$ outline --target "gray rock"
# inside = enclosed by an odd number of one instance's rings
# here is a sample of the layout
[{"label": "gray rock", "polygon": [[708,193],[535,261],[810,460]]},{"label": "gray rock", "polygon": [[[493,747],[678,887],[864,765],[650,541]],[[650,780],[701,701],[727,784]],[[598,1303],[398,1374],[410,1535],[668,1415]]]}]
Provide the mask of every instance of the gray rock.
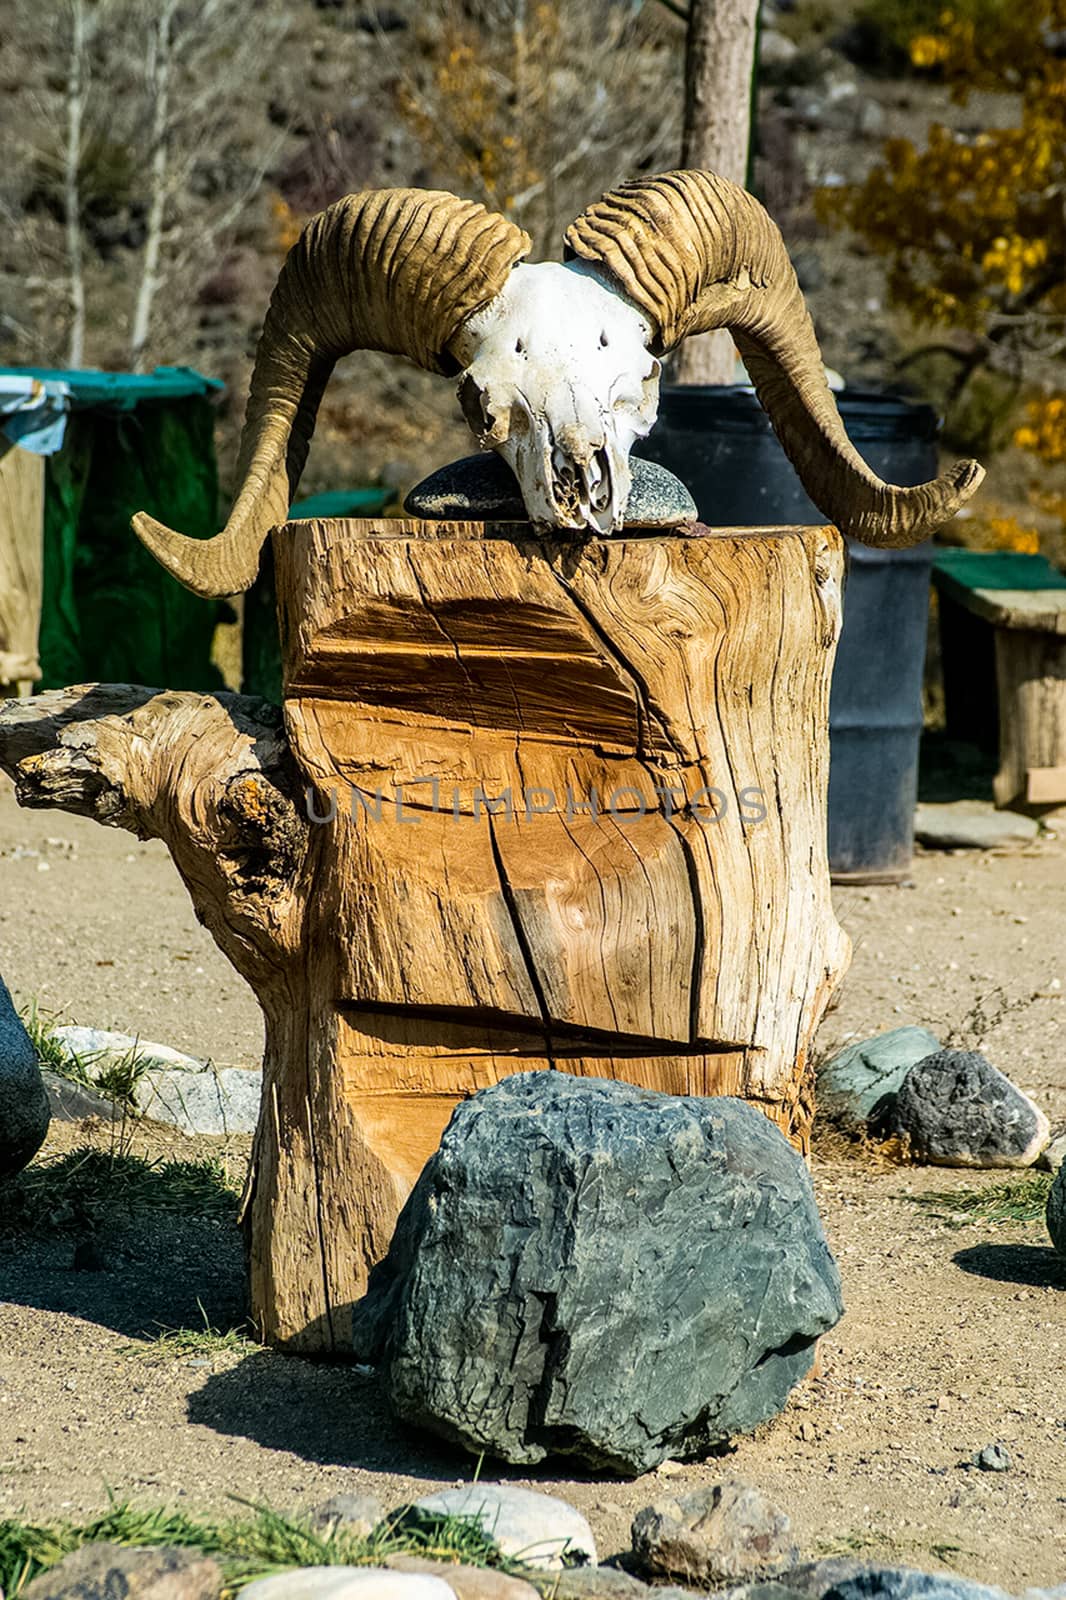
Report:
[{"label": "gray rock", "polygon": [[1046,1211],[1046,1223],[1053,1246],[1060,1255],[1066,1257],[1066,1165],[1062,1165],[1059,1169],[1052,1184],[1048,1199]]},{"label": "gray rock", "polygon": [[1066,1162],[1066,1128],[1060,1127],[1052,1129],[1049,1141],[1035,1163],[1040,1169],[1056,1174]]},{"label": "gray rock", "polygon": [[[565,1569],[552,1579],[551,1593],[555,1600],[644,1600],[651,1588],[629,1573],[611,1565]],[[666,1591],[656,1589],[656,1596]]]},{"label": "gray rock", "polygon": [[238,1600],[456,1600],[455,1592],[448,1583],[435,1575],[408,1573],[382,1568],[337,1565],[294,1569],[254,1581],[239,1591]]},{"label": "gray rock", "polygon": [[699,1489],[676,1500],[664,1499],[638,1512],[632,1526],[632,1548],[640,1564],[652,1574],[670,1576],[706,1587],[757,1575],[769,1576],[795,1565],[799,1553],[790,1536],[790,1520],[760,1490],[735,1478]]},{"label": "gray rock", "polygon": [[763,27],[760,31],[758,44],[760,65],[766,67],[780,67],[791,63],[799,53],[799,46],[785,35],[770,27]]},{"label": "gray rock", "polygon": [[120,1032],[69,1025],[54,1028],[53,1036],[92,1079],[99,1080],[104,1073],[135,1055],[140,1074],[134,1091],[138,1113],[155,1121],[172,1125],[189,1134],[230,1134],[255,1132],[263,1083],[261,1071],[238,1068],[220,1068],[162,1045]]},{"label": "gray rock", "polygon": [[845,1047],[819,1070],[817,1082],[817,1100],[820,1111],[853,1127],[864,1127],[872,1118],[877,1124],[891,1111],[901,1084],[913,1066],[940,1048],[939,1041],[929,1030],[916,1026],[904,1026]]},{"label": "gray rock", "polygon": [[255,1132],[262,1093],[262,1071],[237,1068],[208,1068],[202,1072],[154,1071],[146,1074],[138,1086],[137,1103],[141,1114],[158,1122],[168,1123],[190,1134],[230,1134]]},{"label": "gray rock", "polygon": [[224,1575],[215,1561],[198,1551],[183,1548],[125,1547],[105,1542],[84,1545],[19,1591],[22,1600],[152,1600],[218,1600]]},{"label": "gray rock", "polygon": [[537,1569],[559,1570],[569,1566],[597,1565],[597,1551],[592,1531],[584,1516],[562,1499],[513,1486],[480,1482],[439,1492],[414,1502],[418,1510],[442,1516],[455,1516],[476,1520],[503,1553]]},{"label": "gray rock", "polygon": [[1031,1165],[1047,1141],[1050,1128],[1045,1114],[1007,1078],[977,1052],[941,1050],[920,1061],[906,1076],[899,1089],[891,1119],[892,1130],[908,1139],[915,1157],[933,1164],[973,1168],[1023,1168]]},{"label": "gray rock", "polygon": [[[540,1591],[525,1579],[509,1575],[500,1570],[442,1561],[433,1561],[417,1556],[399,1554],[385,1557],[382,1564],[395,1572],[424,1573],[442,1578],[455,1593],[458,1600],[541,1600]],[[553,1578],[550,1594],[553,1600],[558,1600],[558,1592]]]},{"label": "gray rock", "polygon": [[1011,1470],[1012,1464],[1012,1459],[1008,1450],[1001,1443],[993,1443],[982,1448],[974,1457],[974,1463],[981,1471],[1000,1473]]},{"label": "gray rock", "polygon": [[314,1508],[309,1517],[314,1528],[329,1530],[341,1526],[347,1534],[359,1537],[367,1537],[385,1518],[386,1512],[383,1504],[376,1496],[365,1494],[341,1493],[334,1495]]},{"label": "gray rock", "polygon": [[914,835],[918,842],[930,848],[953,849],[990,849],[1032,842],[1039,835],[1039,824],[1035,819],[1006,811],[996,810],[990,802],[974,800],[962,800],[945,803],[923,803],[918,805],[915,812]]},{"label": "gray rock", "polygon": [[15,1009],[6,985],[0,978],[0,1178],[18,1173],[30,1162],[45,1141],[50,1121],[49,1100],[42,1081],[36,1050]]},{"label": "gray rock", "polygon": [[[506,462],[494,452],[484,452],[458,460],[439,469],[413,488],[403,502],[406,514],[437,520],[464,520],[498,522],[526,522],[528,518],[517,481]],[[624,526],[668,529],[695,521],[699,513],[689,492],[675,476],[659,464],[635,456],[631,458],[632,486]]]},{"label": "gray rock", "polygon": [[931,1573],[902,1568],[878,1568],[871,1565],[866,1571],[837,1582],[824,1593],[822,1600],[1005,1600],[1004,1591],[949,1574]]},{"label": "gray rock", "polygon": [[621,1474],[640,1474],[672,1456],[690,1458],[776,1414],[813,1360],[814,1343],[841,1315],[839,1276],[824,1239],[805,1163],[764,1115],[736,1099],[670,1097],[620,1083],[546,1071],[511,1076],[460,1104],[401,1216],[388,1254],[353,1313],[354,1356],[381,1364],[390,1401],[396,1413],[471,1449],[523,1463],[561,1454]]},{"label": "gray rock", "polygon": [[[946,1573],[927,1573],[911,1569],[878,1567],[860,1558],[830,1558],[796,1567],[784,1573],[776,1580],[746,1584],[718,1592],[715,1600],[830,1600],[925,1600],[1010,1600],[1005,1591]],[[1025,1590],[1021,1600],[1066,1600],[1066,1585],[1056,1590]],[[662,1591],[655,1590],[656,1600]]]},{"label": "gray rock", "polygon": [[57,1121],[80,1122],[92,1117],[107,1121],[120,1120],[121,1112],[111,1099],[60,1075],[45,1067],[40,1074],[47,1094],[52,1117]]}]

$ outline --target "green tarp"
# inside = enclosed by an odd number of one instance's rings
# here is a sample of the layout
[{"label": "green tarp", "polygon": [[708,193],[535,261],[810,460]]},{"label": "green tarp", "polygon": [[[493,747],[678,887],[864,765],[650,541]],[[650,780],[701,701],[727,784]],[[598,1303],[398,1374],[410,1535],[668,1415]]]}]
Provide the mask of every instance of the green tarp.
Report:
[{"label": "green tarp", "polygon": [[188,396],[140,403],[126,411],[98,405],[71,412],[62,449],[46,458],[44,549],[44,596],[40,645],[43,688],[88,681],[131,682],[178,689],[208,689],[224,686],[210,659],[214,628],[229,609],[195,597],[168,575],[134,537],[129,524],[135,510],[147,511],[192,536],[209,536],[218,530],[218,489],[211,406],[205,396]]}]

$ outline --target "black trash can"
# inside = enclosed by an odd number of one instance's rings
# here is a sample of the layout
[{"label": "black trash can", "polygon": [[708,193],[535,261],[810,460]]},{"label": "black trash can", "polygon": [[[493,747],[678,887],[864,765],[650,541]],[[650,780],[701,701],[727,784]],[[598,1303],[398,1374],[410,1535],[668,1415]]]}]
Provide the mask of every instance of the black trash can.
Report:
[{"label": "black trash can", "polygon": [[[848,539],[849,563],[842,630],[833,677],[830,712],[829,859],[833,877],[845,881],[896,881],[906,874],[912,854],[932,552],[931,541],[906,550],[877,550]],[[664,387],[656,427],[636,452],[669,468],[690,488],[704,522],[711,526],[818,525],[826,521],[807,496],[753,391],[746,386]],[[936,476],[938,419],[932,408],[876,392],[846,391],[835,397],[849,437],[874,470],[887,481],[908,487]]]}]

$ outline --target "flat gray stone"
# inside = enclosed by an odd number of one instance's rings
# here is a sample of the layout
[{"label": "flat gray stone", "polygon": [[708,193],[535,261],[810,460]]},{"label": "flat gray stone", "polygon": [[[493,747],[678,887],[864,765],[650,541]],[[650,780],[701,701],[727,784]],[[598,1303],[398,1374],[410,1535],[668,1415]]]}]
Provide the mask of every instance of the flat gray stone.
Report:
[{"label": "flat gray stone", "polygon": [[45,1067],[41,1074],[54,1120],[68,1122],[80,1122],[92,1117],[107,1121],[120,1120],[122,1113],[112,1100]]},{"label": "flat gray stone", "polygon": [[1053,1246],[1060,1255],[1066,1257],[1066,1165],[1060,1167],[1051,1187],[1046,1208],[1046,1223]]},{"label": "flat gray stone", "polygon": [[914,836],[918,842],[930,848],[990,849],[1020,845],[1034,841],[1040,832],[1039,823],[1035,819],[1008,811],[995,809],[990,802],[965,800],[946,803],[921,803],[915,810]]},{"label": "flat gray stone", "polygon": [[19,1591],[22,1600],[218,1600],[223,1580],[222,1571],[213,1559],[196,1550],[168,1547],[127,1547],[101,1542],[82,1546]]},{"label": "flat gray stone", "polygon": [[673,1098],[617,1082],[548,1071],[513,1075],[460,1104],[402,1213],[390,1249],[353,1312],[353,1354],[381,1366],[393,1411],[471,1450],[521,1464],[561,1455],[626,1476],[648,1471],[669,1457],[690,1458],[776,1414],[812,1362],[815,1341],[841,1316],[839,1276],[825,1241],[805,1163],[764,1115],[734,1098]]},{"label": "flat gray stone", "polygon": [[439,1577],[423,1574],[412,1574],[381,1568],[336,1565],[294,1569],[254,1581],[239,1591],[238,1600],[456,1600],[455,1591]]},{"label": "flat gray stone", "polygon": [[1033,1101],[977,1052],[941,1050],[925,1058],[911,1069],[900,1086],[891,1118],[891,1130],[907,1138],[913,1155],[932,1164],[971,1168],[1024,1168],[1032,1165],[1049,1138],[1049,1120]]},{"label": "flat gray stone", "polygon": [[327,1530],[341,1526],[346,1533],[358,1537],[366,1537],[385,1519],[386,1513],[384,1505],[376,1496],[365,1494],[354,1494],[341,1492],[334,1495],[314,1508],[309,1516],[314,1527]]},{"label": "flat gray stone", "polygon": [[255,1132],[262,1089],[262,1071],[239,1068],[220,1068],[160,1044],[120,1032],[69,1025],[54,1028],[53,1035],[70,1056],[76,1058],[91,1079],[99,1080],[104,1073],[136,1054],[138,1066],[143,1070],[135,1089],[137,1111],[143,1116],[176,1127],[189,1134],[231,1134]]},{"label": "flat gray stone", "polygon": [[156,1071],[147,1074],[138,1086],[137,1103],[141,1114],[156,1121],[170,1124],[190,1134],[234,1134],[255,1132],[262,1093],[262,1071],[237,1068],[209,1068],[200,1072]]},{"label": "flat gray stone", "polygon": [[0,977],[0,1178],[18,1173],[31,1161],[45,1140],[50,1122],[50,1109],[35,1048],[15,1009],[8,989]]},{"label": "flat gray stone", "polygon": [[442,1516],[456,1516],[476,1520],[484,1532],[502,1552],[530,1567],[547,1570],[560,1570],[569,1566],[597,1565],[597,1551],[592,1531],[585,1517],[563,1499],[518,1487],[478,1481],[472,1485],[448,1489],[415,1501],[416,1509]]},{"label": "flat gray stone", "polygon": [[[529,521],[517,480],[507,463],[494,452],[483,452],[459,460],[436,470],[412,489],[405,499],[404,510],[410,515],[429,519],[520,523]],[[696,521],[699,512],[687,488],[666,468],[641,458],[631,457],[632,486],[625,521],[625,528],[669,529]]]},{"label": "flat gray stone", "polygon": [[632,1550],[645,1571],[706,1587],[752,1577],[773,1575],[795,1565],[799,1552],[791,1537],[789,1518],[758,1489],[737,1479],[727,1479],[679,1498],[660,1500],[638,1512],[632,1526]]},{"label": "flat gray stone", "polygon": [[864,1127],[872,1118],[879,1119],[889,1111],[904,1079],[915,1064],[940,1048],[939,1040],[927,1029],[917,1026],[905,1026],[846,1046],[819,1070],[817,1080],[817,1102],[819,1111],[852,1127]]}]

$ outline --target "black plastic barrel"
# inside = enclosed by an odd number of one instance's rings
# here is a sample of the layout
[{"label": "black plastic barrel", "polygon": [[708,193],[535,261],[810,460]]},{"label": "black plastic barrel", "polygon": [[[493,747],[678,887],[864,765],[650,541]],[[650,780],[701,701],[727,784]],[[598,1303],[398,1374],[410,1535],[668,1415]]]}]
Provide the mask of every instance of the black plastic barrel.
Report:
[{"label": "black plastic barrel", "polygon": [[[874,549],[849,540],[849,569],[830,705],[829,861],[835,879],[891,882],[905,875],[911,859],[922,714],[922,684],[927,632],[932,546],[928,542],[907,550]],[[748,387],[664,387],[656,427],[637,452],[670,468],[691,490],[703,521],[711,526],[818,525],[826,520],[808,498],[753,392]],[[880,393],[848,391],[835,397],[849,436],[873,469],[888,482],[910,486],[936,476],[938,419],[933,409]]]}]

